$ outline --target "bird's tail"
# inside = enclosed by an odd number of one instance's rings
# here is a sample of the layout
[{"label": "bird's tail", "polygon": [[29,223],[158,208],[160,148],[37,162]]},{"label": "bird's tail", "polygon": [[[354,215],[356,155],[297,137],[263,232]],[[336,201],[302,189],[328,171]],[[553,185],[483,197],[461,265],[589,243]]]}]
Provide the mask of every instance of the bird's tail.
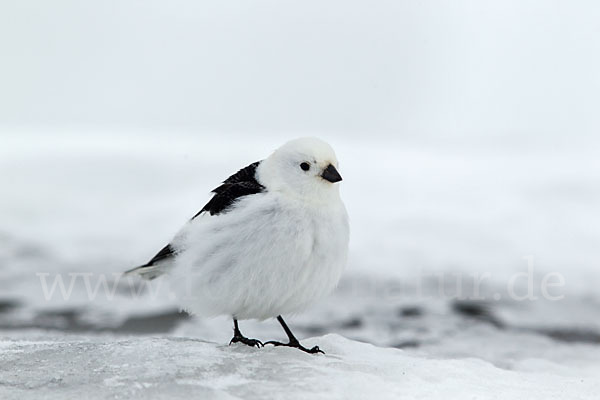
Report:
[{"label": "bird's tail", "polygon": [[123,273],[125,275],[136,275],[146,280],[152,280],[164,274],[165,272],[165,266],[160,264],[147,264],[134,268]]}]

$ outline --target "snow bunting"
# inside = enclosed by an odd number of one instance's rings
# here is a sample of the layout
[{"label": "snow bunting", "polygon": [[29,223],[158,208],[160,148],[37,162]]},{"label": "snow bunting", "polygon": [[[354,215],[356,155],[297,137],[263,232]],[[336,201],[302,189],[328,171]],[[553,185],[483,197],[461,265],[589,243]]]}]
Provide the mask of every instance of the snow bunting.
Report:
[{"label": "snow bunting", "polygon": [[315,138],[300,138],[287,143],[276,150],[267,158],[249,165],[228,178],[213,191],[214,196],[184,227],[166,247],[147,263],[128,272],[150,280],[166,273],[171,278],[171,287],[184,309],[201,316],[229,315],[233,318],[234,334],[230,344],[237,342],[259,347],[263,345],[259,340],[243,337],[237,320],[277,318],[289,339],[288,343],[270,341],[265,344],[294,347],[310,353],[322,352],[318,346],[309,349],[302,346],[286,324],[281,315],[300,311],[332,291],[338,282],[345,266],[348,252],[349,228],[347,212],[340,197],[338,184],[342,179],[338,171],[338,162],[334,151],[327,143]]}]

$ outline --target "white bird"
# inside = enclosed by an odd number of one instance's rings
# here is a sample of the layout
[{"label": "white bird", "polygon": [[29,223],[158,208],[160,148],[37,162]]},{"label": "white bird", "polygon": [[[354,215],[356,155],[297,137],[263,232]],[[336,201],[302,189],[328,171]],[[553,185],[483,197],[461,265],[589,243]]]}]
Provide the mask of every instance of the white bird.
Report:
[{"label": "white bird", "polygon": [[147,263],[128,272],[150,279],[166,273],[171,278],[171,287],[184,309],[201,316],[229,315],[233,318],[234,336],[230,343],[240,342],[250,346],[263,346],[261,341],[244,337],[239,329],[238,320],[277,318],[289,338],[289,343],[270,341],[264,344],[294,347],[310,353],[322,352],[317,345],[309,350],[300,344],[280,315],[300,311],[332,291],[338,282],[346,264],[349,238],[349,226],[347,213],[339,193],[338,161],[332,148],[325,142],[316,138],[300,138],[287,143],[276,150],[267,158],[249,165],[227,179],[213,191],[214,196],[184,227],[169,244]]}]

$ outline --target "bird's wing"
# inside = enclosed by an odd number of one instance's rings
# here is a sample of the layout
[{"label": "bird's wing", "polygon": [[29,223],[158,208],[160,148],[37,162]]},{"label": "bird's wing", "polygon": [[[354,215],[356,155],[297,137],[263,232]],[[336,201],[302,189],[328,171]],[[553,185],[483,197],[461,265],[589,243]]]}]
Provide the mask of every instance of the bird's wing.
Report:
[{"label": "bird's wing", "polygon": [[265,187],[258,182],[256,178],[256,170],[261,161],[258,161],[247,166],[228,178],[219,186],[211,191],[216,194],[211,199],[192,219],[205,212],[215,215],[228,211],[235,201],[241,197],[262,192],[265,190]]},{"label": "bird's wing", "polygon": [[172,257],[174,254],[174,250],[170,244],[168,244],[155,255],[155,256],[147,263],[151,265]]},{"label": "bird's wing", "polygon": [[[265,187],[258,182],[256,178],[256,170],[261,161],[250,164],[228,178],[219,186],[211,191],[215,194],[211,199],[197,214],[192,217],[192,220],[207,211],[210,215],[217,215],[229,211],[237,199],[244,196],[260,193],[264,191]],[[166,265],[162,261],[167,261],[176,255],[174,247],[168,244],[155,255],[148,263],[128,271],[126,273],[138,274],[147,279],[152,279],[163,274]]]},{"label": "bird's wing", "polygon": [[161,275],[165,272],[168,262],[163,264],[163,261],[167,261],[174,256],[175,252],[173,247],[169,244],[159,251],[148,263],[134,268],[125,272],[127,274],[138,275],[147,280],[151,280]]}]

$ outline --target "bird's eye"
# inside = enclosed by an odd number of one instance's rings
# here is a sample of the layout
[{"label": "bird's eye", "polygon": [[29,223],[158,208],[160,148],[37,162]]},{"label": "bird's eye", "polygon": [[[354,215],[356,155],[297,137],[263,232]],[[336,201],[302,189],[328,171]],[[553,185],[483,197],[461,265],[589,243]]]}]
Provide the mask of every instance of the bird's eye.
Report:
[{"label": "bird's eye", "polygon": [[310,168],[310,164],[306,162],[302,162],[300,165],[301,169],[304,171],[308,171]]}]

